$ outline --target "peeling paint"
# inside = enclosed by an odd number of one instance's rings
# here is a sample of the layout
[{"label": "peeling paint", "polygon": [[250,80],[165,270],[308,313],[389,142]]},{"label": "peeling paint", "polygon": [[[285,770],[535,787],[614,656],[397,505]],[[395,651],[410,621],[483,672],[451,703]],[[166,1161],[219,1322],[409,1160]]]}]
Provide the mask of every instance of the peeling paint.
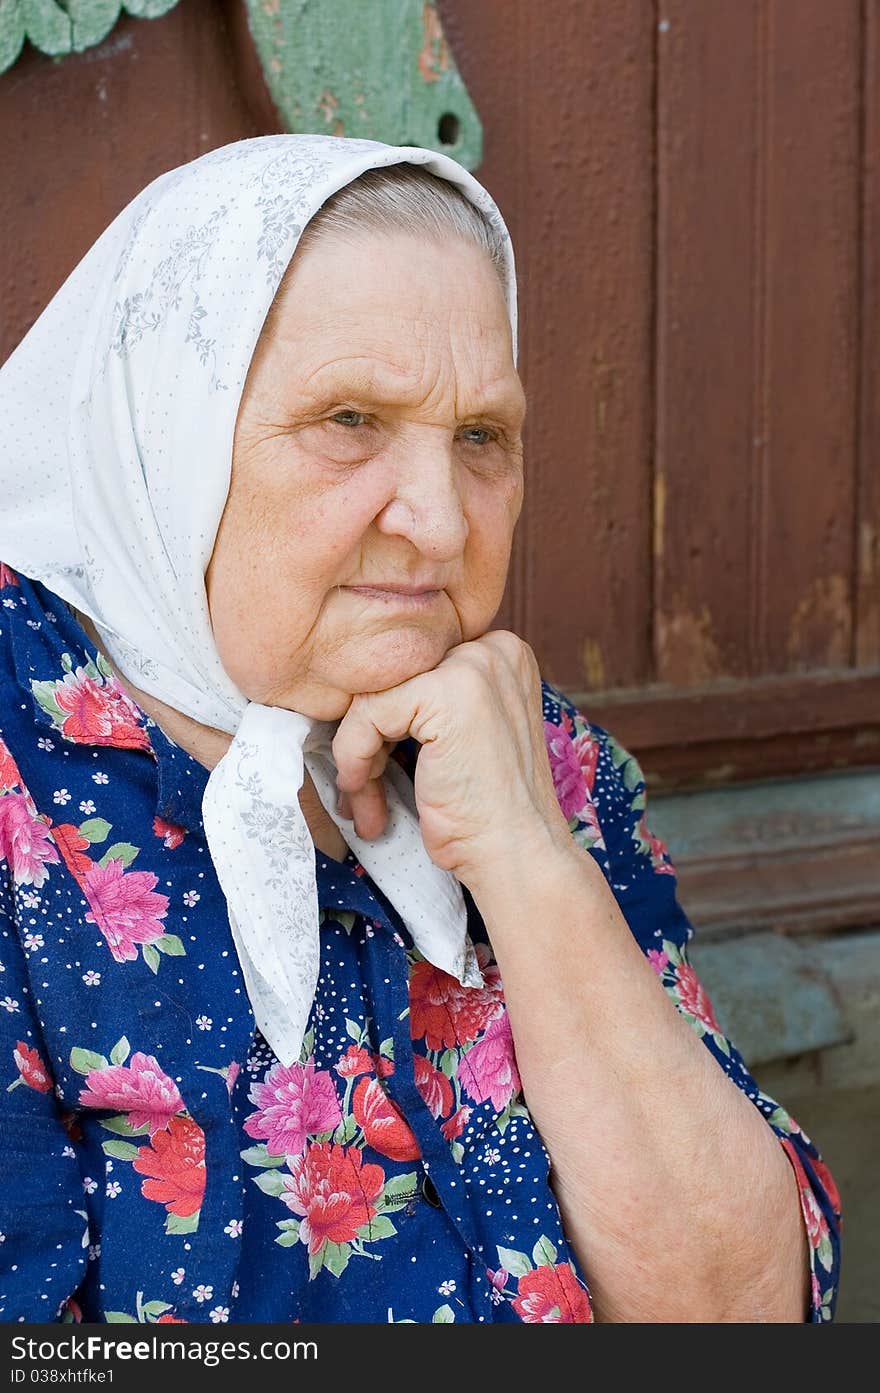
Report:
[{"label": "peeling paint", "polygon": [[699,612],[692,612],[684,606],[660,613],[657,620],[657,649],[658,673],[662,681],[685,685],[696,685],[725,675],[721,654],[712,632],[712,621],[708,608],[705,604]]},{"label": "peeling paint", "polygon": [[53,57],[62,57],[92,49],[101,44],[111,31],[123,12],[141,19],[157,19],[175,7],[181,0],[123,0],[76,0],[75,6],[64,0],[0,0],[0,73],[11,67],[21,53],[26,40],[43,53]]},{"label": "peeling paint", "polygon": [[321,114],[327,126],[332,128],[331,133],[336,136],[344,135],[344,123],[337,115],[340,104],[339,100],[329,89],[325,89],[321,94],[317,104],[317,108]]},{"label": "peeling paint", "polygon": [[423,81],[427,83],[435,83],[450,67],[450,52],[435,5],[431,3],[425,3],[422,12],[422,21],[424,41],[418,56],[418,69]]},{"label": "peeling paint", "polygon": [[482,131],[479,118],[458,71],[435,4],[417,0],[396,0],[392,3],[329,3],[325,0],[244,0],[250,31],[282,128],[292,131],[322,130],[339,137],[346,133],[396,144],[415,144],[447,152],[467,168],[475,169],[482,158]]},{"label": "peeling paint", "polygon": [[859,531],[859,572],[861,583],[868,585],[874,584],[880,577],[880,539],[875,528],[869,519],[862,519]]},{"label": "peeling paint", "polygon": [[653,492],[653,553],[656,559],[662,558],[664,550],[665,538],[665,520],[667,492],[665,475],[661,470],[654,475]]},{"label": "peeling paint", "polygon": [[606,682],[605,667],[599,643],[596,639],[588,637],[583,641],[581,649],[581,659],[585,682],[588,689],[595,691],[604,689]]},{"label": "peeling paint", "polygon": [[852,623],[852,611],[849,582],[841,574],[815,578],[798,605],[790,621],[786,649],[789,658],[803,664],[835,666],[845,666],[849,663]]},{"label": "peeling paint", "polygon": [[858,629],[856,658],[859,665],[880,663],[880,538],[875,527],[869,519],[863,519],[859,529],[859,553],[858,560],[859,588],[857,610]]}]

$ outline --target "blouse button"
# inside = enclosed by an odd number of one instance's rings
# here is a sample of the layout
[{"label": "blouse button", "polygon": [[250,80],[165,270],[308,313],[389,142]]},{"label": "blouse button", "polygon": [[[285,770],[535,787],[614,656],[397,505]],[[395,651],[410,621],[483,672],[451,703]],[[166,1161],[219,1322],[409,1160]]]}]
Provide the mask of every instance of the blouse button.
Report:
[{"label": "blouse button", "polygon": [[422,1182],[422,1191],[423,1197],[429,1205],[435,1208],[440,1208],[442,1204],[441,1200],[433,1181],[426,1173]]}]

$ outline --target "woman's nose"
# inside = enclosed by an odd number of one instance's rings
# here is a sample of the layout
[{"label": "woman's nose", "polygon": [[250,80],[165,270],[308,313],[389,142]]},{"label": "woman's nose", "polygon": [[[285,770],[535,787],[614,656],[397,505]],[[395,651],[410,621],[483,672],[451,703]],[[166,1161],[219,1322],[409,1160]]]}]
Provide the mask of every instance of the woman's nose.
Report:
[{"label": "woman's nose", "polygon": [[377,518],[377,525],[383,533],[405,536],[425,555],[439,561],[454,559],[462,553],[469,530],[455,465],[450,452],[435,448],[418,454],[408,453],[400,468],[394,493]]}]

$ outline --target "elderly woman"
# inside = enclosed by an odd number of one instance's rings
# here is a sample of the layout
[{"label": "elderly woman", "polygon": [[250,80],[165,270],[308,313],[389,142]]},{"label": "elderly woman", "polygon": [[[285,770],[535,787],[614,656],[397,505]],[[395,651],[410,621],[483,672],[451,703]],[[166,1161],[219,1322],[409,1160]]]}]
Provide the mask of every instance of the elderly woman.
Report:
[{"label": "elderly woman", "polygon": [[2,615],[0,809],[4,1023],[0,1305],[6,1321],[818,1321],[832,1317],[838,1258],[837,1192],[810,1139],[757,1087],[721,1030],[687,959],[688,927],[667,852],[645,827],[639,765],[541,675],[528,645],[493,627],[523,495],[523,392],[515,367],[515,283],[508,234],[491,198],[463,168],[428,150],[284,135],[222,148],[157,180],[119,216],[70,277],[0,375]]}]

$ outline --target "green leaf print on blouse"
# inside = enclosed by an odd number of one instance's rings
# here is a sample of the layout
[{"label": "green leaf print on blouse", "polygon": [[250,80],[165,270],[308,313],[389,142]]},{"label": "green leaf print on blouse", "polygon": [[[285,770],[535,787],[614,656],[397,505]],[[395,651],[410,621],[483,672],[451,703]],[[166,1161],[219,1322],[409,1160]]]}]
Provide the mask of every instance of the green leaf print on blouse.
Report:
[{"label": "green leaf print on blouse", "polygon": [[143,1292],[137,1292],[136,1297],[136,1315],[121,1311],[106,1311],[103,1319],[108,1323],[188,1323],[181,1318],[173,1315],[173,1305],[159,1300],[143,1301]]},{"label": "green leaf print on blouse", "polygon": [[121,1138],[147,1137],[146,1145],[113,1138],[101,1143],[106,1156],[132,1164],[134,1171],[145,1178],[140,1186],[143,1198],[164,1204],[166,1210],[165,1233],[188,1234],[197,1230],[205,1185],[205,1140],[203,1131],[188,1114],[175,1082],[164,1072],[154,1056],[136,1052],[129,1057],[129,1042],[124,1036],[112,1047],[109,1060],[93,1051],[77,1047],[71,1050],[69,1067],[86,1078],[86,1087],[78,1094],[80,1107],[107,1110],[115,1115],[100,1119],[102,1127]]}]

